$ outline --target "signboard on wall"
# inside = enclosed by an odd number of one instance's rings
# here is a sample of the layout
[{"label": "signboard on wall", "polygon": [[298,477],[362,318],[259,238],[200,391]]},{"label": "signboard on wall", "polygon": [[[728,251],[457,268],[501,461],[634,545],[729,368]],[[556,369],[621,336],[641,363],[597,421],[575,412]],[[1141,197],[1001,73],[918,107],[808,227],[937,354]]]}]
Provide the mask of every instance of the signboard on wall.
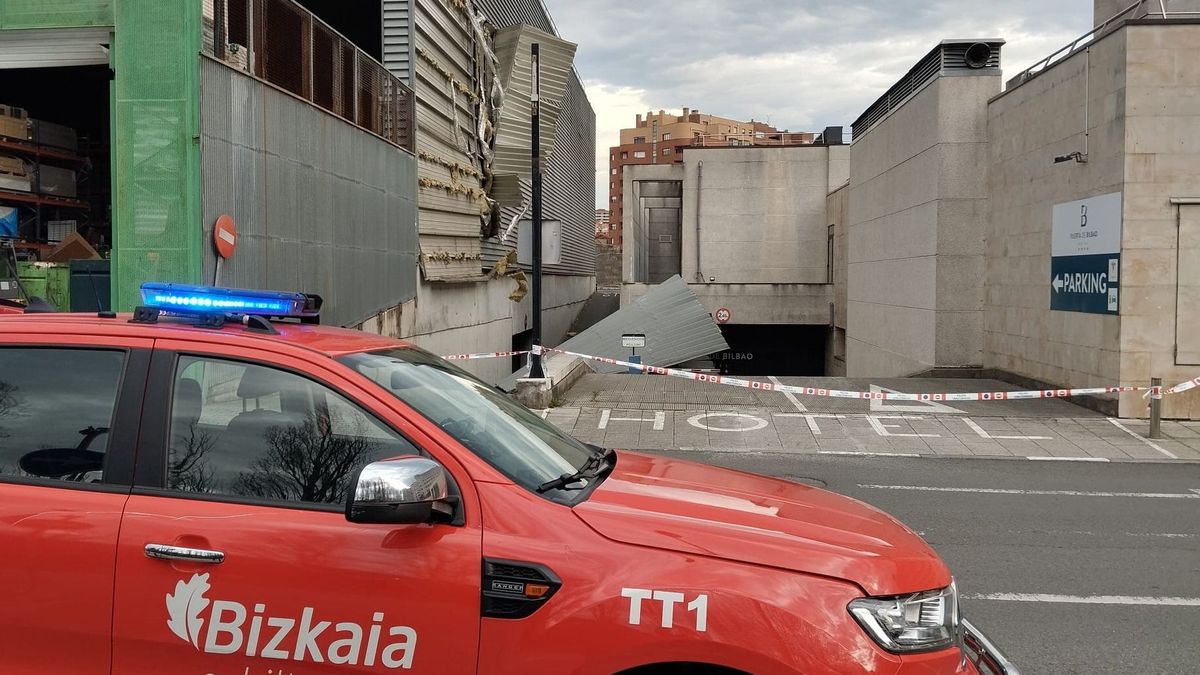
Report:
[{"label": "signboard on wall", "polygon": [[1058,204],[1053,207],[1050,294],[1052,310],[1114,315],[1119,314],[1120,297],[1119,293],[1122,215],[1122,194],[1117,192],[1080,200]]}]

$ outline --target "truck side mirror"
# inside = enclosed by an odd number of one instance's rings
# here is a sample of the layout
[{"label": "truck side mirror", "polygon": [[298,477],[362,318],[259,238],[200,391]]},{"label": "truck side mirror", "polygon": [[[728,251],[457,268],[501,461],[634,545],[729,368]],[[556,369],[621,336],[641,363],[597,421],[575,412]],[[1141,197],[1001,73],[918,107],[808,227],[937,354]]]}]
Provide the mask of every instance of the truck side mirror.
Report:
[{"label": "truck side mirror", "polygon": [[451,515],[453,511],[446,472],[440,464],[426,457],[409,456],[368,464],[360,471],[353,490],[348,497],[346,507],[346,519],[351,522],[369,524],[423,524],[434,519],[435,514]]}]

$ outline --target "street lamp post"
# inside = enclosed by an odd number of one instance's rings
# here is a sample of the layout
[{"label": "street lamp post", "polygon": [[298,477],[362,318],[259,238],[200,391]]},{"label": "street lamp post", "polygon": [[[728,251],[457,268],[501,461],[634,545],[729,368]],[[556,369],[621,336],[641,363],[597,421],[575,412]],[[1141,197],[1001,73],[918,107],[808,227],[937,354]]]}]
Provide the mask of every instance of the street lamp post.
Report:
[{"label": "street lamp post", "polygon": [[[540,66],[539,43],[533,43],[531,47],[531,61],[532,79],[531,94],[532,170],[531,174],[532,186],[532,297],[531,301],[533,306],[532,341],[534,345],[541,346],[542,342],[542,177],[540,158]],[[533,353],[531,357],[529,377],[534,378],[545,378],[541,353]]]}]

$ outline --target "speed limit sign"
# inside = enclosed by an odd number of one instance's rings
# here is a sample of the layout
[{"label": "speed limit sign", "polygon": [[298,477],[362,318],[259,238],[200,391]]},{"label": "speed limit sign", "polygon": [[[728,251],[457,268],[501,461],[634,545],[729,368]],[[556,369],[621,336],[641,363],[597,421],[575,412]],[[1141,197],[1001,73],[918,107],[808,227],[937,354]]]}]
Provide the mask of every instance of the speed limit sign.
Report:
[{"label": "speed limit sign", "polygon": [[726,324],[732,319],[732,315],[729,309],[721,307],[714,314],[715,321],[719,324]]}]

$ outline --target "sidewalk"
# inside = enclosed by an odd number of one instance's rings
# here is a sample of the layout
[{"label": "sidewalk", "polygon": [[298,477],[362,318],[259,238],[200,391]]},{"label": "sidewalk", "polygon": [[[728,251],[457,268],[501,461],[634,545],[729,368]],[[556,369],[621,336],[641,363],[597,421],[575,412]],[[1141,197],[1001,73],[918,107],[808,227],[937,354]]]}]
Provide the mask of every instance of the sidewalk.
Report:
[{"label": "sidewalk", "polygon": [[[1074,461],[1200,461],[1200,423],[1163,422],[1163,440],[1149,441],[1146,421],[1113,420],[1060,399],[935,403],[820,398],[750,390],[666,377],[588,374],[567,393],[563,405],[543,413],[549,421],[587,443],[626,449],[690,449],[710,451],[979,457]],[[780,378],[786,384],[869,391],[889,389],[914,393],[929,391],[1011,391],[1014,386],[990,380],[886,380],[869,382],[836,378]]]}]

